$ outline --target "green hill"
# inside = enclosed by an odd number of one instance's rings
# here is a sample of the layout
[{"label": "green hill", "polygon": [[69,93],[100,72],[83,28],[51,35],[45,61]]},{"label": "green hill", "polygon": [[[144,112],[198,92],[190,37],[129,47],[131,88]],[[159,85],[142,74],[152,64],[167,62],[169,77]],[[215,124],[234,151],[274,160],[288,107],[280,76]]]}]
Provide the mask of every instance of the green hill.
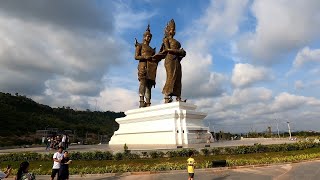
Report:
[{"label": "green hill", "polygon": [[37,103],[31,99],[17,94],[14,96],[8,93],[0,93],[0,146],[31,144],[40,141],[34,137],[37,130],[45,129],[46,127],[57,128],[62,131],[65,130],[72,130],[72,132],[76,132],[76,137],[80,139],[85,137],[87,133],[99,135],[106,135],[110,138],[119,126],[115,121],[116,118],[123,117],[125,116],[123,112],[100,112],[96,111],[92,112],[90,110],[84,111],[80,111],[74,110],[68,107],[51,108],[50,106],[44,105]]}]

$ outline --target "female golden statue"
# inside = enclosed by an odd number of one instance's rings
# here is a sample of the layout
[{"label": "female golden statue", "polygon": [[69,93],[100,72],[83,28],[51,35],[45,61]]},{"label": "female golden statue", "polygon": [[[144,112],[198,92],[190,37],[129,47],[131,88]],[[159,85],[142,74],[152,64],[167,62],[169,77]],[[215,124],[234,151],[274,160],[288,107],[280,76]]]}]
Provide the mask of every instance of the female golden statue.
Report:
[{"label": "female golden statue", "polygon": [[173,101],[171,96],[176,96],[176,101],[181,101],[181,90],[182,86],[181,82],[182,76],[181,63],[179,62],[183,59],[182,58],[186,56],[186,52],[182,47],[181,49],[181,44],[177,40],[173,38],[175,34],[175,23],[173,19],[167,24],[167,25],[165,29],[165,37],[164,37],[162,46],[160,50],[161,55],[162,54],[166,54],[165,59],[165,63],[164,61],[166,72],[166,82],[162,92],[164,95],[165,103],[169,103]]}]

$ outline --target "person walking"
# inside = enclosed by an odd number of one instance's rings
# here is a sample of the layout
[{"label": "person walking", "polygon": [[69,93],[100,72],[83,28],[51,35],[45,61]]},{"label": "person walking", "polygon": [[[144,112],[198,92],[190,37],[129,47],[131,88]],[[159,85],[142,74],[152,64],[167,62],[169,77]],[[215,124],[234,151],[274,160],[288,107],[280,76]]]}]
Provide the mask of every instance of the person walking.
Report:
[{"label": "person walking", "polygon": [[194,179],[194,175],[195,161],[193,157],[193,153],[191,150],[189,153],[189,157],[187,161],[187,163],[188,169],[187,167],[188,173],[188,180],[192,180]]},{"label": "person walking", "polygon": [[54,152],[53,158],[53,162],[54,160],[53,164],[51,178],[51,180],[53,180],[58,173],[58,178],[59,176],[60,163],[63,158],[63,148],[61,145],[59,148],[58,146],[58,150],[55,154]]}]

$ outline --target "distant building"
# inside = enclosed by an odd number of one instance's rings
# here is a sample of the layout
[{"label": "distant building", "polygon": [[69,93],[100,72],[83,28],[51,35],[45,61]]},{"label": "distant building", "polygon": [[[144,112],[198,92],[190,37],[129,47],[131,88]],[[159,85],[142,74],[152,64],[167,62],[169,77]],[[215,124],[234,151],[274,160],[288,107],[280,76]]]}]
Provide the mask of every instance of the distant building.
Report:
[{"label": "distant building", "polygon": [[36,137],[40,138],[45,137],[51,137],[57,135],[59,130],[57,129],[59,128],[48,128],[45,130],[37,130],[36,133]]},{"label": "distant building", "polygon": [[74,137],[73,131],[71,130],[65,130],[61,131],[57,128],[48,128],[45,130],[37,130],[36,133],[36,137],[41,139],[43,137],[51,137],[59,135],[66,134],[68,135],[70,139],[73,139]]}]

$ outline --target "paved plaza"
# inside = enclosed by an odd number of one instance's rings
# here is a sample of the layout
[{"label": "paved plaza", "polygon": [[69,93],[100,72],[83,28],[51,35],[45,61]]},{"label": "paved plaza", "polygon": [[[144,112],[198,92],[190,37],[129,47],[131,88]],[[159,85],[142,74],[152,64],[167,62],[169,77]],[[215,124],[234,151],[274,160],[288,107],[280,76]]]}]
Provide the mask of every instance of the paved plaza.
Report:
[{"label": "paved plaza", "polygon": [[[320,176],[320,159],[315,161],[303,162],[299,163],[289,164],[274,165],[261,167],[252,167],[232,169],[222,168],[198,169],[195,173],[195,180],[261,180],[273,180],[271,179],[280,180],[318,180]],[[130,175],[130,173],[119,175],[114,174],[94,175],[88,175],[83,177],[76,175],[71,176],[70,180],[82,179],[93,180],[187,180],[187,173],[184,171],[170,171],[170,172],[154,174],[148,174]],[[49,176],[37,176],[37,180],[46,180],[50,178]],[[12,180],[14,178],[8,178]]]}]

